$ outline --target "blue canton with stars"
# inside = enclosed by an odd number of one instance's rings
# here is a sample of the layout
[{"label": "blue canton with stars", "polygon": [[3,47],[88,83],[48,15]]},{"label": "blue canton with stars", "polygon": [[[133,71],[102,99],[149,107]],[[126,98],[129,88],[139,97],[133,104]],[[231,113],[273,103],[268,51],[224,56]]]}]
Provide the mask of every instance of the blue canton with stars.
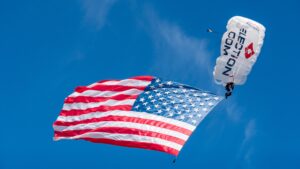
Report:
[{"label": "blue canton with stars", "polygon": [[215,106],[223,99],[223,97],[204,91],[182,84],[176,82],[168,81],[164,81],[158,78],[154,78],[144,91],[144,92],[139,95],[133,106],[132,111],[142,112],[146,112],[152,114],[162,116],[176,120],[188,123],[192,125],[197,126],[212,109]]}]

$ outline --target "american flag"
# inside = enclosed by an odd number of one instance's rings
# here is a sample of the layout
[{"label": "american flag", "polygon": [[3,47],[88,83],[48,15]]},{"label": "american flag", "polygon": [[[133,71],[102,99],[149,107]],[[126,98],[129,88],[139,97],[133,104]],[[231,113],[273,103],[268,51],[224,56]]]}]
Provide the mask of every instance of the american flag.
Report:
[{"label": "american flag", "polygon": [[77,87],[74,92],[65,99],[63,107],[57,119],[53,124],[54,132],[54,140],[69,139],[81,139],[93,142],[148,149],[165,152],[177,156],[183,146],[197,126],[205,117],[223,98],[214,94],[172,81],[164,81],[159,78],[151,76],[139,76],[121,80],[105,80],[86,86]]}]

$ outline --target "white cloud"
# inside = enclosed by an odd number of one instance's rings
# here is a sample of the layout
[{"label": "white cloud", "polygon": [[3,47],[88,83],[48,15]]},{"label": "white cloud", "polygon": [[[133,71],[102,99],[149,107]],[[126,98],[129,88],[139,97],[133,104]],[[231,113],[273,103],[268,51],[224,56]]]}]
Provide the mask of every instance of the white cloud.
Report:
[{"label": "white cloud", "polygon": [[145,10],[146,15],[146,19],[148,22],[148,27],[145,28],[148,30],[152,39],[154,43],[155,49],[155,53],[154,65],[152,69],[151,68],[151,73],[161,76],[176,80],[188,80],[197,83],[201,84],[201,87],[211,87],[212,79],[212,73],[211,56],[207,48],[207,40],[205,39],[197,38],[189,35],[178,25],[174,23],[169,22],[160,18],[152,8],[146,7]]},{"label": "white cloud", "polygon": [[[232,96],[229,100],[225,100],[227,101],[226,108],[225,108],[228,118],[233,122],[237,123],[241,121],[242,115],[244,111],[242,109],[238,104],[236,100],[235,101],[233,97]],[[222,92],[223,93],[224,93],[223,89]],[[221,93],[221,92],[222,91],[218,92]]]},{"label": "white cloud", "polygon": [[256,123],[254,119],[251,119],[248,123],[245,129],[244,138],[242,145],[242,148],[244,152],[243,155],[243,159],[245,163],[245,168],[252,168],[252,157],[254,156],[255,150],[254,146],[251,144],[250,143],[256,134]]},{"label": "white cloud", "polygon": [[257,131],[256,127],[256,123],[255,119],[252,119],[247,122],[244,132],[244,136],[240,147],[237,156],[237,161],[242,164],[243,168],[252,168],[252,158],[255,154],[255,148],[252,141],[255,136]]},{"label": "white cloud", "polygon": [[251,138],[253,138],[255,136],[256,132],[256,123],[254,119],[251,119],[247,124],[246,129],[245,127],[244,138],[243,143],[245,144],[251,140]]},{"label": "white cloud", "polygon": [[81,0],[81,2],[83,9],[85,13],[84,20],[85,18],[85,22],[93,26],[96,30],[100,30],[105,24],[108,13],[117,0]]}]

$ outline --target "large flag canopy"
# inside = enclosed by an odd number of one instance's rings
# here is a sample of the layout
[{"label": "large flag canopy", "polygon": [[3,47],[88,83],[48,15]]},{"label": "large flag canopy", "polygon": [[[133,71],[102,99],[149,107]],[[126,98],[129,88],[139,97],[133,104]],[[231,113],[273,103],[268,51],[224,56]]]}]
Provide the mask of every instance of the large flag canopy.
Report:
[{"label": "large flag canopy", "polygon": [[67,139],[81,139],[93,142],[148,149],[160,151],[175,155],[177,156],[184,144],[197,126],[205,117],[223,98],[214,94],[204,91],[182,84],[170,81],[164,81],[156,77],[148,76],[140,76],[121,80],[106,80],[94,83],[88,86],[77,87],[74,92],[65,99],[62,110],[53,125],[55,131],[54,140]]}]

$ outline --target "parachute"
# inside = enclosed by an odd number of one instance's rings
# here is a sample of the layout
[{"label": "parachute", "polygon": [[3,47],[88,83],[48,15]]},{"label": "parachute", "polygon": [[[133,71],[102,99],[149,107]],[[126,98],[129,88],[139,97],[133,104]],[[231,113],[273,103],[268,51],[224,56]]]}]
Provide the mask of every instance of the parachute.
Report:
[{"label": "parachute", "polygon": [[227,31],[223,34],[221,48],[221,54],[217,59],[213,74],[216,83],[221,85],[226,86],[227,93],[225,94],[226,98],[228,94],[230,96],[233,89],[234,84],[241,85],[245,83],[247,79],[247,77],[256,61],[262,47],[265,34],[265,27],[259,23],[250,19],[244,17],[238,16],[234,16],[228,21],[227,26]]}]

